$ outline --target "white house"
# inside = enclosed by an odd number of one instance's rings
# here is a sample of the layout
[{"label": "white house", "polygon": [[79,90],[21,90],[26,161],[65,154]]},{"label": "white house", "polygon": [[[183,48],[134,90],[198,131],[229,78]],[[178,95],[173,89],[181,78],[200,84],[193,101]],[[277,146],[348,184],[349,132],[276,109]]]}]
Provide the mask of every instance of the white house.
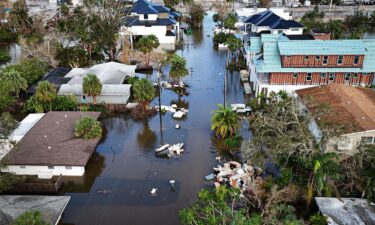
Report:
[{"label": "white house", "polygon": [[85,167],[95,150],[96,146],[99,142],[99,138],[93,139],[74,138],[74,125],[77,120],[83,117],[88,116],[97,119],[101,113],[97,112],[54,112],[52,111],[47,113],[36,123],[0,162],[6,166],[0,171],[12,173],[16,175],[36,175],[40,178],[49,179],[55,176],[82,176],[85,171]]},{"label": "white house", "polygon": [[133,4],[130,13],[130,17],[126,18],[121,29],[121,34],[125,34],[130,35],[131,41],[136,38],[141,37],[139,36],[155,35],[158,39],[161,44],[175,44],[179,34],[179,23],[177,20],[181,15],[173,11],[167,7],[163,6],[159,4],[150,2],[146,0],[139,0]]},{"label": "white house", "polygon": [[245,19],[243,22],[245,25],[245,33],[258,33],[267,31],[273,34],[278,34],[283,33],[289,35],[298,35],[302,34],[305,26],[293,20],[288,16],[286,15],[282,17],[283,14],[279,13],[276,13],[272,10],[266,10],[253,15]]},{"label": "white house", "polygon": [[89,74],[95,74],[102,84],[102,90],[100,95],[96,97],[98,103],[109,104],[126,104],[130,96],[130,91],[131,85],[123,84],[126,78],[133,77],[135,76],[136,65],[127,65],[119,63],[113,62],[106,63],[95,65],[89,68],[75,68],[65,75],[64,78],[70,79],[67,84],[61,85],[57,95],[73,95],[77,97],[78,102],[83,103],[93,103],[93,97],[87,96],[83,93],[83,79]]},{"label": "white house", "polygon": [[[329,151],[333,151],[347,155],[352,155],[355,151],[356,147],[361,143],[370,144],[375,144],[375,92],[369,88],[357,87],[341,84],[329,84],[329,85],[314,87],[295,91],[302,100],[306,97],[313,98],[313,102],[305,101],[307,109],[316,107],[316,104],[326,104],[330,107],[330,111],[335,114],[335,118],[320,118],[320,120],[324,121],[328,119],[338,124],[348,125],[343,135],[338,138],[331,138],[328,143],[326,150]],[[317,129],[319,132],[319,127]]]}]

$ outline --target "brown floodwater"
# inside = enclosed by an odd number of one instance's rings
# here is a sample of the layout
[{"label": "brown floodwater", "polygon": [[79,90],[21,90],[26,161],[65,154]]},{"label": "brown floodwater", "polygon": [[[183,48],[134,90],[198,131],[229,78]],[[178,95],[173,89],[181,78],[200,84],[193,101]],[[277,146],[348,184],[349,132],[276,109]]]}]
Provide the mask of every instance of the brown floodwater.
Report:
[{"label": "brown floodwater", "polygon": [[[205,17],[203,30],[195,30],[193,35],[185,37],[188,44],[183,49],[176,52],[185,57],[191,74],[183,80],[190,85],[188,96],[179,97],[176,93],[169,90],[162,90],[161,101],[163,105],[178,104],[188,108],[189,112],[186,118],[181,120],[172,119],[172,114],[167,112],[160,120],[159,113],[145,122],[136,122],[125,115],[117,115],[102,119],[106,131],[105,135],[97,148],[96,153],[86,169],[86,175],[81,178],[69,179],[63,189],[61,194],[72,197],[62,217],[63,224],[90,225],[145,225],[149,224],[172,225],[179,224],[178,215],[179,210],[194,203],[199,190],[205,187],[212,187],[212,183],[205,182],[204,176],[212,172],[212,167],[217,164],[214,157],[218,155],[216,140],[212,141],[210,127],[211,111],[215,109],[218,103],[223,103],[226,51],[218,51],[213,49],[212,32],[213,22],[211,13]],[[185,142],[185,151],[181,157],[167,159],[157,158],[153,151],[162,143],[172,143]],[[244,102],[243,90],[238,73],[228,74],[227,103],[240,103]],[[246,139],[249,135],[248,125],[244,121],[243,135]],[[175,192],[171,191],[169,181],[173,179],[176,183]],[[149,194],[152,188],[158,188],[157,195],[153,197]],[[152,82],[157,79],[155,73],[147,76]],[[175,129],[176,122],[181,125],[181,129]],[[158,97],[151,104],[158,105]],[[143,73],[138,76],[147,77]]]}]

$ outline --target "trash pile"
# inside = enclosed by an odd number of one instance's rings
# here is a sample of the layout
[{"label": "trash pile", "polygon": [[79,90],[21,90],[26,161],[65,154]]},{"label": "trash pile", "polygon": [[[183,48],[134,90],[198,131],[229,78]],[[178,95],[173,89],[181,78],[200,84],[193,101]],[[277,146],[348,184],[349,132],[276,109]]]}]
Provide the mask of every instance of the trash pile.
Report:
[{"label": "trash pile", "polygon": [[[173,113],[173,118],[175,118],[179,119],[186,115],[188,112],[188,110],[184,108],[177,108],[179,107],[175,104],[173,104],[170,106],[161,105],[160,109],[163,111],[165,111]],[[155,108],[158,112],[159,110],[159,106],[155,106]]]},{"label": "trash pile", "polygon": [[261,168],[257,167],[253,167],[246,164],[241,164],[235,161],[230,161],[223,164],[223,166],[219,165],[213,168],[214,172],[206,176],[205,179],[208,181],[215,179],[214,184],[216,188],[220,187],[222,185],[227,185],[241,189],[243,192],[255,178],[255,177],[260,175],[262,172]]},{"label": "trash pile", "polygon": [[184,153],[184,148],[183,150],[184,144],[182,143],[178,143],[173,145],[167,144],[163,145],[156,149],[155,150],[155,154],[160,157],[167,157],[169,158],[173,156],[180,156],[183,151]]},{"label": "trash pile", "polygon": [[[161,81],[160,83],[161,87],[168,88],[166,89],[179,88],[185,88],[186,86],[182,81],[178,82],[173,82]],[[158,86],[158,83],[156,82],[152,84],[155,86]]]},{"label": "trash pile", "polygon": [[244,104],[231,104],[231,108],[234,112],[235,111],[240,114],[247,114],[251,112],[253,110],[248,106],[247,106]]}]

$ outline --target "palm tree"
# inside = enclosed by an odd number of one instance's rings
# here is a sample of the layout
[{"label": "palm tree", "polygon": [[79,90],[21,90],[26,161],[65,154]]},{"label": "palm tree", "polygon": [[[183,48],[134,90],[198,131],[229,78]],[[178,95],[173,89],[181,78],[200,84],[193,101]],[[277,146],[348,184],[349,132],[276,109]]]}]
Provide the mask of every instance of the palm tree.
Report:
[{"label": "palm tree", "polygon": [[171,65],[171,68],[169,73],[170,77],[174,79],[179,79],[177,80],[181,81],[181,78],[189,74],[187,67],[186,69],[186,59],[178,55],[174,55],[171,59],[170,61]]},{"label": "palm tree", "polygon": [[149,102],[154,98],[155,94],[155,89],[150,81],[144,78],[141,79],[136,81],[132,87],[133,91],[134,97],[138,102],[140,102],[144,109],[146,109]]},{"label": "palm tree", "polygon": [[242,47],[242,43],[240,39],[237,39],[237,38],[233,36],[229,36],[225,42],[225,43],[228,47],[227,60],[227,66],[229,66],[229,62],[230,54],[232,54],[232,62],[233,64],[235,60],[237,55],[237,51]]},{"label": "palm tree", "polygon": [[7,71],[4,71],[1,75],[0,79],[2,82],[9,90],[10,91],[15,93],[18,99],[20,91],[24,91],[27,90],[28,84],[27,86],[27,81],[23,78],[19,72],[13,69],[11,69]]},{"label": "palm tree", "polygon": [[137,48],[145,55],[146,67],[149,67],[150,59],[150,55],[152,51],[160,45],[158,38],[154,35],[147,35],[149,36],[145,36],[139,39],[138,43],[136,45]]},{"label": "palm tree", "polygon": [[211,119],[211,128],[215,133],[215,135],[224,138],[235,135],[237,130],[238,129],[242,127],[241,122],[239,117],[236,112],[231,109],[220,104],[218,104],[218,109],[213,111],[213,116]]},{"label": "palm tree", "polygon": [[92,96],[93,98],[93,103],[96,104],[96,96],[100,95],[100,94],[102,90],[102,85],[100,81],[95,74],[89,74],[84,78],[83,83],[83,93],[87,95],[88,96]]},{"label": "palm tree", "polygon": [[77,138],[92,139],[97,138],[101,138],[102,136],[102,128],[101,123],[94,118],[92,117],[83,117],[76,121],[74,128],[74,136]]},{"label": "palm tree", "polygon": [[49,109],[51,110],[51,106],[53,101],[56,97],[56,89],[50,82],[46,81],[43,81],[39,83],[36,89],[35,96],[37,101],[43,104],[44,105],[49,105]]}]

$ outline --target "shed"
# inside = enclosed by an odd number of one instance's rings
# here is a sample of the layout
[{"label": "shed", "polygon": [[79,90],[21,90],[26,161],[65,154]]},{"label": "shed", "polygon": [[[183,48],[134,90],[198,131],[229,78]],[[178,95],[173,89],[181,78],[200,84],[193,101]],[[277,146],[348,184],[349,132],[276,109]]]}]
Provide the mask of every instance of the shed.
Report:
[{"label": "shed", "polygon": [[[102,90],[100,95],[96,97],[97,103],[112,104],[126,104],[130,96],[131,85],[125,84],[114,84],[112,85],[103,85]],[[66,84],[62,85],[57,95],[74,95],[77,97],[77,101],[81,103],[93,103],[93,98],[85,95],[83,92],[82,84]]]}]

